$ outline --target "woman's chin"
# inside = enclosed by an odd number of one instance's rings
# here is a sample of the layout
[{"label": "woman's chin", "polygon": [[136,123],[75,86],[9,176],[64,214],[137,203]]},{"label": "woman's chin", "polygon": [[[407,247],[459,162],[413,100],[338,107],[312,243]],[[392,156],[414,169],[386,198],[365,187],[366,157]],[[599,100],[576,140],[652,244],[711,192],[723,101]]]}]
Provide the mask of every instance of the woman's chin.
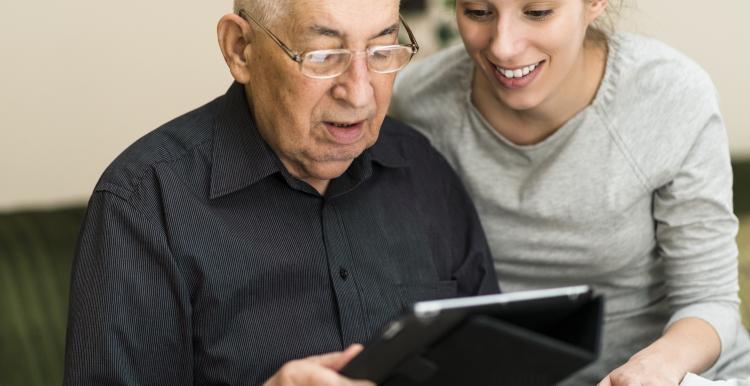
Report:
[{"label": "woman's chin", "polygon": [[536,95],[530,93],[526,93],[525,95],[518,94],[512,95],[500,95],[499,98],[508,108],[517,111],[524,111],[531,110],[537,107],[541,104],[541,99]]}]

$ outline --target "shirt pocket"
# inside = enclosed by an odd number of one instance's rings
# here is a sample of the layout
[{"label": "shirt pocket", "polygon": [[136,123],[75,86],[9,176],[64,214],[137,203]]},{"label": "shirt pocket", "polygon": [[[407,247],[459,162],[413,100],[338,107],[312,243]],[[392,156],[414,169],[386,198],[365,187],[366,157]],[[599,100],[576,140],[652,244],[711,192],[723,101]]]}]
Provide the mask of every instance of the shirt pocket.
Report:
[{"label": "shirt pocket", "polygon": [[450,280],[448,281],[441,281],[425,283],[417,283],[399,284],[398,290],[402,308],[407,309],[417,302],[422,301],[452,298],[457,296],[457,282]]}]

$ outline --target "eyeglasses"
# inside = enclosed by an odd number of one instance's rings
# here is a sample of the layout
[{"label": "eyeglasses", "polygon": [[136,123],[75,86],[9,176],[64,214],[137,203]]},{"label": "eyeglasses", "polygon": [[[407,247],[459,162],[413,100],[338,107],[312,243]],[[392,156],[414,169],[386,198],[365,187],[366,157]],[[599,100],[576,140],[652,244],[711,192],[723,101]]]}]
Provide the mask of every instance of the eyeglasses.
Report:
[{"label": "eyeglasses", "polygon": [[[264,31],[278,46],[284,50],[288,57],[299,64],[300,71],[306,76],[315,79],[327,79],[336,77],[344,73],[348,68],[354,55],[363,52],[349,49],[334,49],[316,50],[299,53],[293,51],[274,34],[241,8],[238,15],[249,22],[251,21]],[[419,46],[415,39],[413,34],[403,18],[399,15],[399,19],[405,28],[410,40],[411,44],[381,45],[368,47],[364,52],[369,70],[378,73],[392,73],[400,70],[406,66],[414,55],[418,52]]]}]

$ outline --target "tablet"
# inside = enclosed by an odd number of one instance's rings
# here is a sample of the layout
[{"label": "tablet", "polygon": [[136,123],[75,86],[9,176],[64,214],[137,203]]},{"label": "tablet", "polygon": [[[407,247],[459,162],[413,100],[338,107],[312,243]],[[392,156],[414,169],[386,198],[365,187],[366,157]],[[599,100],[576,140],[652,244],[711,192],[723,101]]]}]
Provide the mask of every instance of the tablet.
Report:
[{"label": "tablet", "polygon": [[397,385],[454,385],[458,384],[487,385],[549,385],[558,382],[598,357],[603,311],[603,298],[594,295],[588,285],[548,289],[420,302],[413,305],[407,315],[388,324],[377,337],[340,372],[344,375],[356,379],[368,379],[378,384]]}]

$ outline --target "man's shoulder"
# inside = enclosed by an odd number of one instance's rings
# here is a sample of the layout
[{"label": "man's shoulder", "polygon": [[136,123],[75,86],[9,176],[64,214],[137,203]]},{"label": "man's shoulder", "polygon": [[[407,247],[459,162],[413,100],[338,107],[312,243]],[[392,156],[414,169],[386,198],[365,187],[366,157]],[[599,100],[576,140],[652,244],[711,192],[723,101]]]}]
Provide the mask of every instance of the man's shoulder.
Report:
[{"label": "man's shoulder", "polygon": [[172,164],[182,162],[189,162],[188,158],[196,158],[196,152],[200,153],[210,151],[210,144],[212,137],[218,99],[173,119],[153,130],[137,140],[123,151],[106,169],[97,183],[95,190],[100,191],[109,191],[125,198],[138,190],[141,185],[160,168],[168,167]]},{"label": "man's shoulder", "polygon": [[416,146],[429,146],[429,142],[427,138],[408,124],[396,118],[387,115],[381,127],[381,135],[387,136],[390,140],[402,142]]},{"label": "man's shoulder", "polygon": [[380,135],[383,139],[384,145],[391,146],[395,146],[406,151],[428,152],[433,149],[427,137],[408,124],[390,116],[387,116],[382,124]]},{"label": "man's shoulder", "polygon": [[411,167],[419,169],[426,168],[435,171],[441,169],[447,165],[443,158],[433,146],[427,137],[408,124],[391,117],[386,117],[381,130],[381,144],[385,147],[389,147],[391,151],[397,152]]}]

